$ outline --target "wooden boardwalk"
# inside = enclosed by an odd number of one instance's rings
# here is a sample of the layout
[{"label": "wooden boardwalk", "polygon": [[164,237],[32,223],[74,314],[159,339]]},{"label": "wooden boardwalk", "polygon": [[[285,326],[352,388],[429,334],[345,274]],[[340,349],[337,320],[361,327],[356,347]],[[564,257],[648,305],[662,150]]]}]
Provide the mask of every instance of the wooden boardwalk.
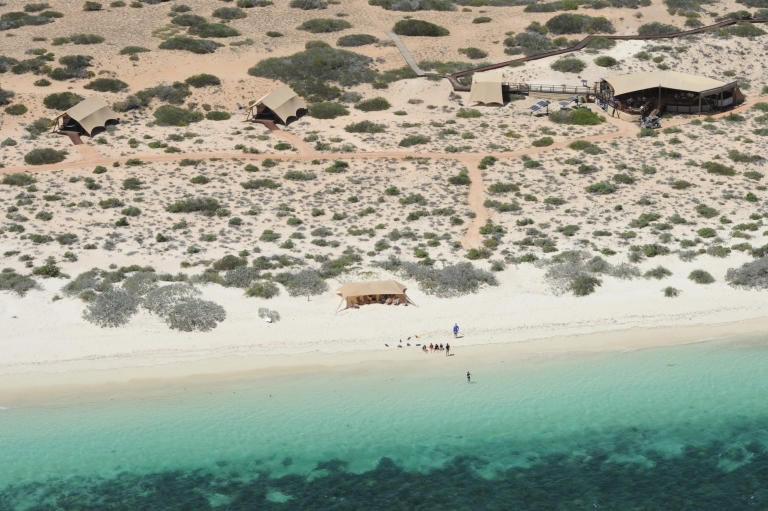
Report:
[{"label": "wooden boardwalk", "polygon": [[398,35],[391,31],[384,31],[393,41],[403,57],[411,69],[420,77],[427,75],[423,70],[421,70],[415,61],[407,48],[401,39]]}]

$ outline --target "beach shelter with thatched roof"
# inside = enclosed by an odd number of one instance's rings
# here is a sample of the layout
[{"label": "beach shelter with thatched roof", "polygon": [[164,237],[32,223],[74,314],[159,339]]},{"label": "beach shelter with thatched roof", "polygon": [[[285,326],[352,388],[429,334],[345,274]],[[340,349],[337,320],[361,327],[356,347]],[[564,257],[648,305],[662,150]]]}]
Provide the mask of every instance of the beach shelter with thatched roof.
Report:
[{"label": "beach shelter with thatched roof", "polygon": [[469,102],[476,102],[485,105],[494,104],[503,105],[504,103],[502,88],[502,73],[497,73],[487,72],[485,73],[478,73],[473,76],[470,95]]},{"label": "beach shelter with thatched roof", "polygon": [[55,118],[50,124],[55,126],[54,131],[71,131],[92,136],[95,130],[104,129],[110,121],[117,122],[119,118],[117,114],[100,98],[94,96],[86,99],[77,104]]},{"label": "beach shelter with thatched roof", "polygon": [[402,284],[393,280],[385,280],[383,281],[357,282],[344,284],[335,291],[341,297],[342,301],[340,305],[346,303],[346,308],[357,308],[361,305],[378,303],[388,305],[413,304],[406,294],[406,287]]},{"label": "beach shelter with thatched roof", "polygon": [[248,109],[246,121],[252,121],[261,119],[277,121],[286,125],[290,117],[298,118],[302,111],[306,111],[307,107],[305,101],[301,98],[288,85],[284,85],[254,102]]}]

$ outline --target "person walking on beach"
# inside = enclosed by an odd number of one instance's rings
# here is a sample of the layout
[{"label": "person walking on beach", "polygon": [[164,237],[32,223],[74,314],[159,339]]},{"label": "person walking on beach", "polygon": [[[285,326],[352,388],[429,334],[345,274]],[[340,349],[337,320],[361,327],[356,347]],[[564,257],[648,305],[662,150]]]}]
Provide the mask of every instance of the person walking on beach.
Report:
[{"label": "person walking on beach", "polygon": [[454,338],[457,338],[459,330],[459,328],[457,324],[455,324],[453,328],[453,332]]},{"label": "person walking on beach", "polygon": [[431,353],[432,352],[433,352],[434,347],[433,343],[430,343],[429,349]]},{"label": "person walking on beach", "polygon": [[450,345],[446,343],[446,348],[445,346],[446,352],[446,357],[449,356],[450,349]]},{"label": "person walking on beach", "polygon": [[468,383],[471,383],[471,376],[469,370],[467,373],[467,379]]}]

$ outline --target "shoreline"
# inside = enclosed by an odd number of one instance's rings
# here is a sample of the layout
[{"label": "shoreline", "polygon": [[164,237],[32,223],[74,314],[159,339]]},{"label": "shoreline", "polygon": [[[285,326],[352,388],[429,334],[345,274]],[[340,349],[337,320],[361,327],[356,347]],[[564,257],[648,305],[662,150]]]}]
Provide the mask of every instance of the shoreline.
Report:
[{"label": "shoreline", "polygon": [[553,356],[586,355],[610,352],[621,352],[764,335],[768,332],[768,316],[754,319],[715,324],[620,329],[517,341],[498,342],[461,346],[454,343],[451,358],[431,353],[423,354],[420,348],[414,345],[400,349],[330,353],[322,352],[309,352],[290,354],[231,356],[106,369],[16,373],[0,375],[0,409],[68,402],[87,402],[108,398],[119,399],[137,391],[145,393],[181,393],[188,388],[260,380],[277,375],[304,374],[348,368],[358,371],[385,370],[404,373],[418,362],[419,370],[454,371],[466,366],[475,367],[505,359],[529,363],[544,363]]}]

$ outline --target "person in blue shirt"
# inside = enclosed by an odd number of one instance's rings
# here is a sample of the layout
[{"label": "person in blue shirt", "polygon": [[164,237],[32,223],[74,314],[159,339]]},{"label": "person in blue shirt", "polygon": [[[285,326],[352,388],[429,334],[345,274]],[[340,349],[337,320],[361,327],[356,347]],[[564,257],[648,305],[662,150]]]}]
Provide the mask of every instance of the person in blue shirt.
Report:
[{"label": "person in blue shirt", "polygon": [[453,328],[454,339],[455,338],[457,338],[459,330],[459,328],[457,324],[455,324]]}]

